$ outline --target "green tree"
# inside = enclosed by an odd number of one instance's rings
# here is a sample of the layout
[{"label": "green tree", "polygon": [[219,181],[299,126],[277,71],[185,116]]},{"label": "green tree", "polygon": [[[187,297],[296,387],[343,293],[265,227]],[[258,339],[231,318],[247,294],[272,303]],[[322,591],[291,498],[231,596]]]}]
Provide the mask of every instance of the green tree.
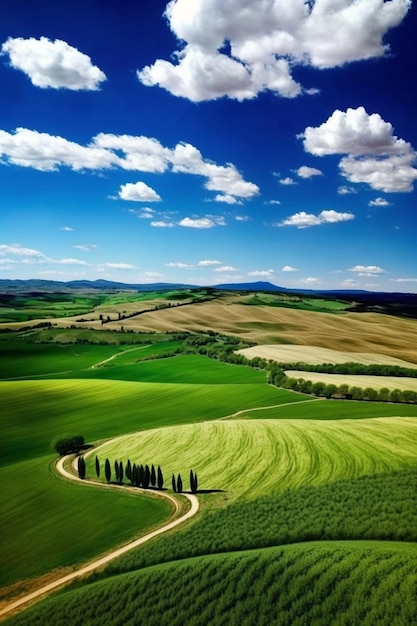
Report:
[{"label": "green tree", "polygon": [[95,464],[96,474],[99,479],[100,476],[100,463],[98,458],[96,455],[95,460]]},{"label": "green tree", "polygon": [[176,475],[172,474],[172,488],[175,493],[177,491],[176,480],[175,476]]},{"label": "green tree", "polygon": [[159,489],[162,489],[163,487],[164,481],[162,471],[159,465],[158,464],[157,475],[157,485]]},{"label": "green tree", "polygon": [[150,469],[148,465],[146,463],[144,470],[144,475],[142,485],[146,490],[149,486],[150,482]]},{"label": "green tree", "polygon": [[111,470],[110,461],[107,459],[106,458],[105,465],[105,476],[108,483],[110,482],[111,478]]},{"label": "green tree", "polygon": [[126,465],[125,473],[128,480],[131,480],[132,470],[131,462],[129,458]]},{"label": "green tree", "polygon": [[119,463],[119,473],[118,480],[119,484],[121,484],[123,483],[124,471],[123,463],[121,460]]},{"label": "green tree", "polygon": [[80,479],[84,479],[86,475],[86,466],[84,458],[85,457],[79,456],[77,462],[78,470],[78,474]]},{"label": "green tree", "polygon": [[66,434],[55,437],[51,444],[53,449],[61,456],[66,455],[72,453],[78,453],[84,445],[84,437],[80,435],[71,435]]},{"label": "green tree", "polygon": [[156,485],[156,473],[154,465],[152,463],[150,474],[150,483],[152,487],[155,487]]},{"label": "green tree", "polygon": [[180,493],[182,492],[183,486],[181,475],[182,474],[178,474],[177,481],[177,492]]},{"label": "green tree", "polygon": [[116,477],[116,481],[119,482],[119,464],[117,460],[115,460],[114,465],[115,473]]}]

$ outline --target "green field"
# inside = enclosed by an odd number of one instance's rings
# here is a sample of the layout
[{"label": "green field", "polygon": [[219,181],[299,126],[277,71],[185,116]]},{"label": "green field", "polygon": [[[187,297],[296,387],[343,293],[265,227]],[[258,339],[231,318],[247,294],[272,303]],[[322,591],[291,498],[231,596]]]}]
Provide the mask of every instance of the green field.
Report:
[{"label": "green field", "polygon": [[[417,613],[415,559],[417,516],[415,481],[417,469],[417,405],[317,399],[267,384],[267,372],[243,365],[233,365],[194,352],[206,344],[217,358],[222,350],[241,345],[215,333],[193,336],[176,334],[130,333],[51,328],[0,335],[0,398],[2,402],[0,460],[4,505],[0,513],[4,559],[2,586],[81,563],[169,519],[171,507],[160,499],[70,483],[54,474],[50,444],[55,435],[80,432],[94,448],[87,454],[87,476],[95,477],[94,458],[160,465],[170,492],[171,474],[181,473],[187,491],[190,468],[198,473],[200,512],[191,522],[121,557],[87,583],[59,593],[5,622],[11,624],[54,624],[102,626],[232,624],[366,625],[409,626]],[[109,295],[117,308],[135,301],[137,294]],[[180,299],[181,292],[164,295]],[[206,291],[191,296],[205,299]]]},{"label": "green field", "polygon": [[269,420],[245,420],[215,421],[192,425],[169,427],[123,436],[102,445],[94,451],[99,457],[145,464],[160,464],[166,474],[179,473],[188,480],[189,469],[197,471],[201,489],[224,491],[229,500],[240,498],[251,499],[289,489],[297,489],[309,484],[317,486],[343,479],[385,473],[408,468],[417,468],[417,419],[404,417],[365,419],[359,421]]}]

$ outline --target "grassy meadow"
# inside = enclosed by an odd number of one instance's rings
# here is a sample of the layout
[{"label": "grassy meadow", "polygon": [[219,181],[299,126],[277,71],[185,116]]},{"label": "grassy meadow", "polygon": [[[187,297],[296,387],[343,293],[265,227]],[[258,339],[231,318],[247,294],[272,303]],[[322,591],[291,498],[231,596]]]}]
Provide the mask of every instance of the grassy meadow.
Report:
[{"label": "grassy meadow", "polygon": [[[87,477],[95,478],[95,457],[111,460],[161,466],[167,491],[171,492],[171,474],[181,474],[187,491],[190,468],[198,473],[200,513],[186,524],[120,557],[103,570],[6,620],[9,625],[117,626],[143,623],[149,626],[213,624],[386,625],[411,625],[417,613],[415,561],[417,534],[417,405],[318,399],[267,384],[267,371],[225,361],[222,355],[272,344],[278,348],[299,349],[319,360],[332,351],[361,355],[373,362],[417,364],[417,321],[367,313],[351,313],[340,301],[291,302],[266,294],[211,294],[206,291],[177,290],[167,293],[105,293],[87,310],[91,323],[51,316],[52,326],[0,333],[0,384],[1,412],[0,468],[5,506],[0,509],[3,557],[0,600],[8,601],[46,576],[54,577],[168,521],[173,507],[153,494],[133,495],[122,488],[116,491],[70,483],[56,474],[50,443],[57,434],[82,434],[92,448],[86,451]],[[118,314],[133,314],[139,306],[149,311],[117,322]],[[100,314],[115,320],[100,325]]]}]

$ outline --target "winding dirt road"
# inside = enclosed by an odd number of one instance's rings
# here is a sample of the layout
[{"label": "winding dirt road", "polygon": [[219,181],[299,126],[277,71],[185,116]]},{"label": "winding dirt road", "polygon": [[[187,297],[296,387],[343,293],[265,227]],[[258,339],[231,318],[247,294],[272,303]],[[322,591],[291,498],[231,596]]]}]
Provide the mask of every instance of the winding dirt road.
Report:
[{"label": "winding dirt road", "polygon": [[[182,493],[191,503],[190,509],[184,515],[145,535],[68,574],[46,585],[45,585],[9,604],[0,610],[0,618],[10,613],[15,612],[20,608],[27,604],[32,602],[67,584],[77,578],[85,575],[99,568],[127,552],[139,546],[153,538],[170,530],[181,524],[195,515],[199,509],[199,500],[194,494]],[[128,490],[136,494],[145,493],[149,494],[149,490],[128,487],[121,485],[110,485],[91,480],[82,480],[76,475],[66,470],[64,464],[68,457],[63,457],[58,460],[56,467],[57,471],[64,477],[69,480],[89,485],[94,484],[102,488],[119,489]],[[152,492],[159,496],[169,500],[175,507],[174,515],[177,515],[179,511],[179,505],[176,499],[168,493],[162,492]]]}]

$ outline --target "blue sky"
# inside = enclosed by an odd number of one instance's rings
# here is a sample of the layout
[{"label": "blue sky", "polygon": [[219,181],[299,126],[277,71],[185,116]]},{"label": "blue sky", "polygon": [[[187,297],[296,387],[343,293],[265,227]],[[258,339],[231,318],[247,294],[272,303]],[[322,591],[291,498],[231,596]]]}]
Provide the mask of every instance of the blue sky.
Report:
[{"label": "blue sky", "polygon": [[289,288],[358,289],[417,292],[416,215],[417,92],[414,87],[417,65],[415,30],[417,10],[410,0],[175,0],[169,3],[151,0],[1,0],[0,15],[0,278],[104,279],[133,283],[174,282],[206,285],[264,280]]}]

